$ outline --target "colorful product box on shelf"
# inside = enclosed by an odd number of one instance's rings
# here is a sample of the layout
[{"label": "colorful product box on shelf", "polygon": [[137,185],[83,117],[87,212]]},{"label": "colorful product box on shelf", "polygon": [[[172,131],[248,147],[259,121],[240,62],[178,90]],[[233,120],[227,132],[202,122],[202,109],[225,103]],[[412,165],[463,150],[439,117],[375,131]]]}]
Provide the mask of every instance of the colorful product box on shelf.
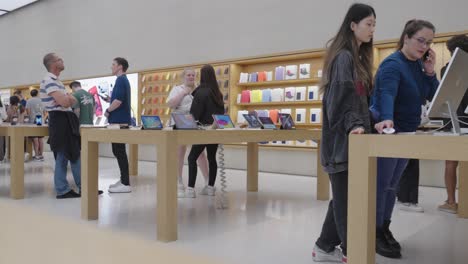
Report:
[{"label": "colorful product box on shelf", "polygon": [[146,75],[143,75],[141,79],[142,84],[144,81],[145,83],[146,77]]},{"label": "colorful product box on shelf", "polygon": [[300,64],[299,69],[299,79],[305,79],[310,78],[310,64]]},{"label": "colorful product box on shelf", "polygon": [[305,123],[306,117],[306,109],[302,108],[299,108],[295,110],[295,114],[296,118],[295,122],[298,123]]},{"label": "colorful product box on shelf", "polygon": [[148,89],[148,93],[152,93],[152,86],[149,86]]},{"label": "colorful product box on shelf", "polygon": [[317,86],[309,86],[308,89],[308,93],[307,100],[311,101],[312,100],[318,100],[319,98],[318,93],[319,95],[319,87]]},{"label": "colorful product box on shelf", "polygon": [[275,79],[276,81],[280,81],[285,79],[285,67],[281,66],[279,66],[275,68]]},{"label": "colorful product box on shelf", "polygon": [[175,72],[172,74],[172,79],[175,80],[177,80],[178,74],[179,73]]},{"label": "colorful product box on shelf", "polygon": [[310,111],[310,117],[309,122],[313,124],[317,124],[321,123],[321,109],[317,108],[311,108]]},{"label": "colorful product box on shelf", "polygon": [[276,89],[272,89],[272,102],[280,102],[284,101],[284,89],[282,88],[274,88]]},{"label": "colorful product box on shelf", "polygon": [[269,116],[274,123],[279,123],[279,110],[277,109],[272,109],[270,110],[269,111]]},{"label": "colorful product box on shelf", "polygon": [[155,86],[153,89],[153,93],[158,93],[159,91],[159,86]]},{"label": "colorful product box on shelf", "polygon": [[306,87],[296,87],[296,96],[295,100],[298,101],[305,101],[306,93]]},{"label": "colorful product box on shelf", "polygon": [[216,74],[217,75],[221,75],[221,68],[216,68],[216,72],[215,70]]},{"label": "colorful product box on shelf", "polygon": [[229,73],[229,66],[227,66],[224,70],[224,75],[228,75]]},{"label": "colorful product box on shelf", "polygon": [[146,98],[143,98],[141,102],[142,105],[144,105],[146,100]]},{"label": "colorful product box on shelf", "polygon": [[171,88],[171,85],[170,84],[166,85],[166,87],[165,92],[169,92]]},{"label": "colorful product box on shelf", "polygon": [[298,66],[296,65],[287,65],[285,69],[285,80],[292,80],[297,79]]},{"label": "colorful product box on shelf", "polygon": [[268,71],[267,73],[266,71],[266,81],[272,81],[273,79],[273,72],[272,71]]},{"label": "colorful product box on shelf", "polygon": [[263,90],[262,91],[262,102],[271,102],[272,98],[271,99],[272,95],[272,90],[268,88]]},{"label": "colorful product box on shelf", "polygon": [[250,103],[250,101],[251,91],[249,90],[244,90],[243,92],[242,90],[241,97],[241,103]]},{"label": "colorful product box on shelf", "polygon": [[260,90],[252,90],[250,94],[250,102],[253,103],[258,103],[262,102],[262,91]]},{"label": "colorful product box on shelf", "polygon": [[159,102],[159,98],[157,97],[156,96],[153,100],[153,104],[158,104]]},{"label": "colorful product box on shelf", "polygon": [[295,95],[296,91],[295,87],[286,87],[284,91],[284,101],[295,101]]},{"label": "colorful product box on shelf", "polygon": [[146,110],[144,107],[141,112],[141,115],[145,115],[146,111]]},{"label": "colorful product box on shelf", "polygon": [[142,90],[141,91],[141,92],[143,95],[146,91],[146,86],[143,86]]},{"label": "colorful product box on shelf", "polygon": [[250,74],[241,72],[240,75],[239,83],[247,83],[249,79],[249,75]]},{"label": "colorful product box on shelf", "polygon": [[225,80],[224,84],[224,88],[229,88],[229,80]]},{"label": "colorful product box on shelf", "polygon": [[249,82],[257,82],[258,78],[258,76],[257,72],[255,72],[250,74],[249,75]]},{"label": "colorful product box on shelf", "polygon": [[266,81],[267,77],[267,73],[264,71],[260,72],[258,72],[258,82],[262,82]]}]

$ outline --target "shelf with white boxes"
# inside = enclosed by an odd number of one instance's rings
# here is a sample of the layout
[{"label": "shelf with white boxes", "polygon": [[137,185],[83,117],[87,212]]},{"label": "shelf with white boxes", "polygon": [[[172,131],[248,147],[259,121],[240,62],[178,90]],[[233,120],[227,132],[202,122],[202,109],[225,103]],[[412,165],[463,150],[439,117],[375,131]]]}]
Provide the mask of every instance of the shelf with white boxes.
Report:
[{"label": "shelf with white boxes", "polygon": [[273,81],[252,82],[241,83],[237,83],[237,86],[244,88],[255,87],[260,87],[271,86],[269,87],[278,86],[287,86],[305,84],[319,83],[320,82],[320,78],[310,78],[308,79],[299,79],[293,80]]},{"label": "shelf with white boxes", "polygon": [[320,106],[322,105],[322,101],[320,100],[314,100],[310,101],[290,101],[270,102],[250,103],[239,103],[236,105],[241,106],[283,106],[302,105],[315,105]]}]

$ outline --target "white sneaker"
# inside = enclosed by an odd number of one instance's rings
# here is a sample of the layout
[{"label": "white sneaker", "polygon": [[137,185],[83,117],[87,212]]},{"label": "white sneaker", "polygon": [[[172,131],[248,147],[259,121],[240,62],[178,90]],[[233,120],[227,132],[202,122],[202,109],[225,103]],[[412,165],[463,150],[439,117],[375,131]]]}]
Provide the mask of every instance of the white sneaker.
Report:
[{"label": "white sneaker", "polygon": [[190,187],[187,187],[185,191],[185,197],[188,198],[195,198],[196,196],[194,188]]},{"label": "white sneaker", "polygon": [[335,250],[329,253],[326,252],[321,249],[316,245],[315,245],[313,249],[312,256],[314,262],[333,262],[342,263],[343,261],[343,255],[341,251],[339,249],[335,248]]},{"label": "white sneaker", "polygon": [[414,212],[424,212],[424,211],[423,207],[419,206],[418,204],[410,203],[401,203],[400,208],[400,210]]},{"label": "white sneaker", "polygon": [[185,198],[185,189],[184,185],[179,183],[178,186],[178,194],[177,192],[178,198]]},{"label": "white sneaker", "polygon": [[24,158],[25,162],[29,161],[30,157],[30,154],[26,152],[25,154],[24,152]]},{"label": "white sneaker", "polygon": [[131,191],[131,187],[128,185],[123,185],[123,184],[119,182],[119,184],[115,186],[110,186],[108,190],[111,193],[130,193]]},{"label": "white sneaker", "polygon": [[201,195],[215,196],[215,187],[206,185],[199,193]]},{"label": "white sneaker", "polygon": [[109,185],[109,188],[114,187],[115,187],[121,184],[121,181],[119,180],[117,181],[113,184]]}]

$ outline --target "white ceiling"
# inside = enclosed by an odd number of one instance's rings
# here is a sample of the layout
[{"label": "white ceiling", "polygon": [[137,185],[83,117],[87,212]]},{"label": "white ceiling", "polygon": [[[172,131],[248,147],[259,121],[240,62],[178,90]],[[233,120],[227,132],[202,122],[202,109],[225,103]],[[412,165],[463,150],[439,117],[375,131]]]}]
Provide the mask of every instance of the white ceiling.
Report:
[{"label": "white ceiling", "polygon": [[0,0],[0,16],[6,14],[7,12],[11,12],[19,8],[32,3],[35,2],[40,1],[38,0]]}]

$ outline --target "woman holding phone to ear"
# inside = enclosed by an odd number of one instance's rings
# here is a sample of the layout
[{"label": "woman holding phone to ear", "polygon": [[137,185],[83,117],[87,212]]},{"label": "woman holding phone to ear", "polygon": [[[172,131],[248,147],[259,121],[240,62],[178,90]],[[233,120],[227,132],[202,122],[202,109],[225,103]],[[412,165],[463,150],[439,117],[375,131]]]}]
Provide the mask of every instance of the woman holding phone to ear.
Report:
[{"label": "woman holding phone to ear", "polygon": [[[434,67],[436,59],[436,54],[431,48],[435,32],[435,28],[432,23],[422,20],[410,20],[406,24],[400,38],[397,51],[386,58],[380,65],[375,77],[375,82],[370,108],[377,132],[381,134],[385,128],[394,128],[395,132],[415,132],[421,121],[421,105],[425,104],[426,100],[432,100],[439,83],[437,79]],[[377,158],[377,188],[376,251],[381,255],[392,258],[401,258],[401,246],[395,239],[389,229],[392,214],[396,199],[396,193],[400,178],[408,163],[408,159],[396,158]]]}]

